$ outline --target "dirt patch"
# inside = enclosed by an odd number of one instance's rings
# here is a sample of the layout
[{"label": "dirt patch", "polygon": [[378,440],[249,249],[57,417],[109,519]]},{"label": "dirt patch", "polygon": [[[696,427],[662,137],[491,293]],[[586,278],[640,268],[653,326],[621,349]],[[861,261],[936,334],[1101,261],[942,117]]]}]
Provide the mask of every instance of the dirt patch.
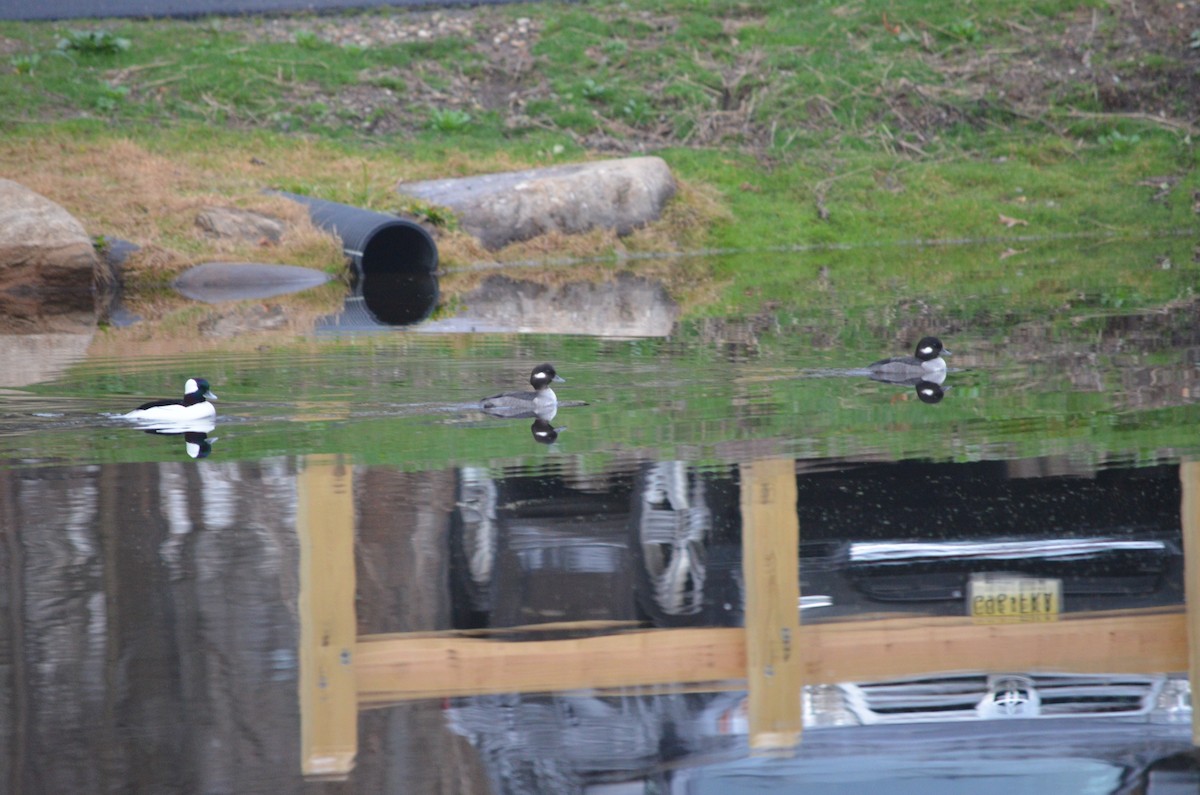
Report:
[{"label": "dirt patch", "polygon": [[1054,108],[1069,117],[1084,119],[1102,114],[1122,115],[1193,133],[1200,122],[1200,49],[1195,31],[1200,30],[1200,2],[1139,2],[1129,0],[1106,7],[1078,10],[1057,33],[1051,25],[1039,30],[1012,22],[1006,23],[1020,44],[1018,50],[965,47],[925,54],[923,61],[943,78],[943,85],[896,84],[895,117],[900,127],[924,139],[944,125],[958,123],[1000,108],[1021,116],[1043,118]]}]

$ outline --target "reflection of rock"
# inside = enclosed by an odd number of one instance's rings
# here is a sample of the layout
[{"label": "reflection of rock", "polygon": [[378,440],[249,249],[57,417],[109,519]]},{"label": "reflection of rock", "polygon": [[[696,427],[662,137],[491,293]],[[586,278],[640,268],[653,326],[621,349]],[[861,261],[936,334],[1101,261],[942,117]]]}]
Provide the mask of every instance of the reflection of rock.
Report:
[{"label": "reflection of rock", "polygon": [[226,301],[262,298],[286,294],[325,284],[331,278],[328,274],[314,269],[288,265],[248,263],[211,262],[201,264],[187,270],[175,280],[174,286],[180,293],[189,298],[210,303]]},{"label": "reflection of rock", "polygon": [[212,237],[230,239],[243,240],[264,245],[278,243],[281,239],[285,228],[283,222],[276,218],[251,211],[226,207],[209,207],[200,211],[196,217],[196,224]]},{"label": "reflection of rock", "polygon": [[398,184],[397,192],[452,209],[459,217],[461,225],[491,250],[552,231],[579,233],[595,228],[615,229],[621,235],[658,218],[666,201],[675,194],[675,182],[666,163],[658,157],[639,157],[462,178]]},{"label": "reflection of rock", "polygon": [[661,283],[622,272],[611,281],[601,283],[579,282],[550,286],[515,280],[506,276],[492,276],[464,298],[467,308],[458,318],[463,321],[477,321],[492,327],[510,328],[515,331],[583,334],[605,336],[665,336],[670,334],[680,313],[679,308]]},{"label": "reflection of rock", "polygon": [[20,387],[52,380],[70,365],[85,358],[93,336],[91,330],[87,333],[59,333],[0,335],[0,362],[4,363],[0,370],[0,387]]},{"label": "reflection of rock", "polygon": [[95,303],[93,287],[98,261],[91,241],[81,224],[59,205],[12,181],[0,179],[0,331],[17,332],[77,331],[95,323]]}]

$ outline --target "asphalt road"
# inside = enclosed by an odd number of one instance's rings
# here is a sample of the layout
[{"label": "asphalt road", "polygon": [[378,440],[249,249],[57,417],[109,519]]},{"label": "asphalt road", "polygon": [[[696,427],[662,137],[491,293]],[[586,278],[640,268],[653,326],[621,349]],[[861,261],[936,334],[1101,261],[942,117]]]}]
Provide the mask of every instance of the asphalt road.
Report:
[{"label": "asphalt road", "polygon": [[388,0],[384,2],[365,0],[39,0],[0,0],[0,20],[41,20],[120,17],[199,17],[203,16],[293,12],[302,11],[327,11],[384,6],[409,7],[428,7],[462,5],[497,5],[514,0],[474,0],[468,3],[451,0]]}]

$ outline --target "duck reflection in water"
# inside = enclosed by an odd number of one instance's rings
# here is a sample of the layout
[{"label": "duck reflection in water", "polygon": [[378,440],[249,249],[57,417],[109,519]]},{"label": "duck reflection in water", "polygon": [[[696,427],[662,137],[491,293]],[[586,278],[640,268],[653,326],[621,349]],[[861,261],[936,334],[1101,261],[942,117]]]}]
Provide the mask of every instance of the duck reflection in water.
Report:
[{"label": "duck reflection in water", "polygon": [[557,439],[560,430],[565,430],[565,427],[561,428],[555,428],[548,420],[540,419],[534,420],[530,427],[531,433],[535,441],[541,444],[553,444]]},{"label": "duck reflection in water", "polygon": [[947,392],[951,389],[951,385],[944,385],[945,372],[943,371],[926,378],[910,378],[902,379],[877,377],[874,373],[870,376],[874,380],[904,386],[913,386],[918,398],[922,403],[933,404],[941,402]]},{"label": "duck reflection in water", "polygon": [[185,450],[190,458],[197,459],[207,458],[211,453],[213,442],[217,441],[217,437],[208,437],[207,433],[201,432],[186,432],[183,434],[185,442]]},{"label": "duck reflection in water", "polygon": [[212,453],[212,444],[217,441],[219,437],[209,435],[215,428],[215,424],[212,420],[178,424],[174,425],[165,424],[150,428],[142,428],[145,433],[164,436],[182,436],[185,444],[185,452],[191,459],[201,459],[206,458]]}]

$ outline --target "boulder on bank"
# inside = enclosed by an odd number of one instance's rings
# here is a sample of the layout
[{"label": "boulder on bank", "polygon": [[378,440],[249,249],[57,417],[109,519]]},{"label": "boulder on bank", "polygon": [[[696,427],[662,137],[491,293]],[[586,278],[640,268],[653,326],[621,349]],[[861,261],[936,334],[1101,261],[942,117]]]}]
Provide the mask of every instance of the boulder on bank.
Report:
[{"label": "boulder on bank", "polygon": [[659,157],[636,157],[463,178],[400,183],[397,192],[431,204],[447,207],[458,215],[461,226],[492,250],[553,231],[579,233],[603,227],[624,235],[660,217],[664,204],[675,194],[676,184],[667,164]]},{"label": "boulder on bank", "polygon": [[0,178],[0,333],[20,333],[74,331],[93,325],[96,319],[95,281],[100,263],[91,240],[80,223],[61,206],[13,181]]}]

